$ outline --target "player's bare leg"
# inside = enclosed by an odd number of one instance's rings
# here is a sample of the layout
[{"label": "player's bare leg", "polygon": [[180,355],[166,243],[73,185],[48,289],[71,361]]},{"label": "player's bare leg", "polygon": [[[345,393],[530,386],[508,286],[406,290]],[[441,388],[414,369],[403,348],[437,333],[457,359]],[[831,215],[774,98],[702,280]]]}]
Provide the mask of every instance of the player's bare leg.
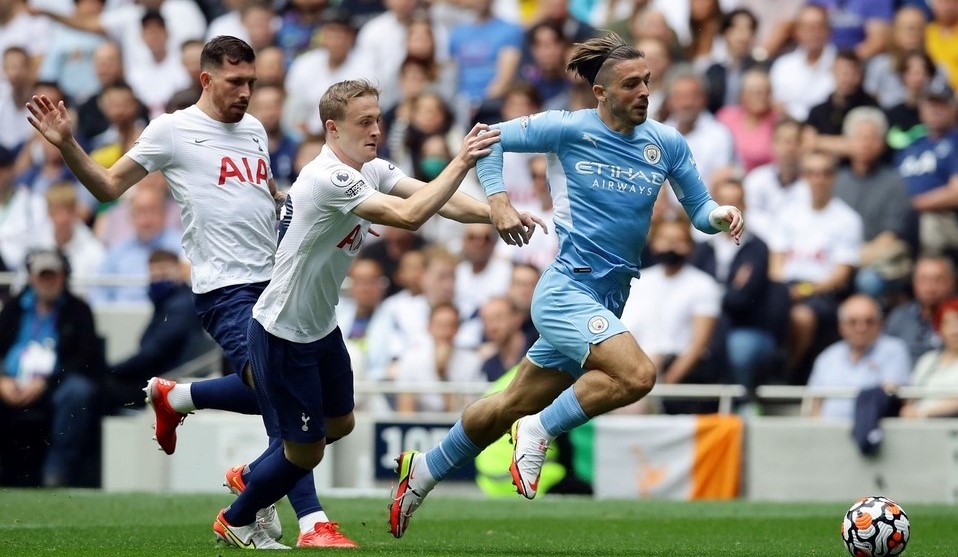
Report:
[{"label": "player's bare leg", "polygon": [[656,379],[655,365],[628,332],[613,336],[598,344],[592,345],[585,366],[589,370],[576,381],[572,388],[558,395],[557,400],[544,411],[518,420],[513,426],[511,432],[514,448],[510,471],[518,492],[529,499],[535,498],[546,450],[554,437],[594,417],[638,401],[651,391]]},{"label": "player's bare leg", "polygon": [[428,453],[413,451],[403,452],[397,459],[398,482],[393,502],[389,505],[391,533],[398,538],[404,534],[412,514],[422,503],[425,497],[438,483],[446,473],[442,470],[431,471],[426,455],[437,451],[446,470],[463,462],[451,462],[444,445],[458,437],[460,443],[467,443],[474,447],[466,453],[475,452],[475,448],[484,448],[499,438],[515,420],[522,416],[537,412],[544,408],[573,383],[573,378],[569,374],[555,370],[540,368],[524,357],[520,365],[516,377],[505,390],[483,398],[467,407],[463,414],[460,424],[454,427],[440,445]]}]

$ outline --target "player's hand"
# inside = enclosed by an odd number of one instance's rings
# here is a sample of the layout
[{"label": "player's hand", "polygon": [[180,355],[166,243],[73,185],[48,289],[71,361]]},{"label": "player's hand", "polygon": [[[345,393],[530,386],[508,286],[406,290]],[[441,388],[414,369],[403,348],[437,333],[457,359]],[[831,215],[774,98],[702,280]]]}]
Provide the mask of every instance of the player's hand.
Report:
[{"label": "player's hand", "polygon": [[531,232],[523,222],[521,217],[509,201],[506,193],[502,192],[489,196],[490,212],[490,218],[504,242],[510,245],[522,246],[528,243]]},{"label": "player's hand", "polygon": [[739,209],[730,205],[723,205],[713,210],[709,215],[709,219],[712,226],[722,231],[727,231],[734,241],[739,245],[744,228],[744,217]]},{"label": "player's hand", "polygon": [[477,123],[466,136],[458,156],[468,167],[473,167],[479,159],[491,153],[491,146],[499,141],[500,130],[496,128],[490,128],[487,124]]},{"label": "player's hand", "polygon": [[536,216],[526,212],[519,213],[520,221],[525,228],[528,238],[532,238],[537,226],[541,227],[544,234],[549,234],[548,228],[545,222]]},{"label": "player's hand", "polygon": [[72,138],[72,122],[63,100],[56,105],[45,95],[32,96],[32,102],[27,103],[26,108],[30,113],[27,118],[31,125],[48,141],[59,149]]}]

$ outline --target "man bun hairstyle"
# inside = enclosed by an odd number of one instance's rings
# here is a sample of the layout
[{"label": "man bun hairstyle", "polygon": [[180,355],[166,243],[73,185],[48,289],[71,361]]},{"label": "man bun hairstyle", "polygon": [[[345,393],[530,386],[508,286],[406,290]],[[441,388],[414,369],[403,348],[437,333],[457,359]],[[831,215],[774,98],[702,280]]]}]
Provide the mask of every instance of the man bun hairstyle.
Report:
[{"label": "man bun hairstyle", "polygon": [[578,75],[587,81],[590,85],[594,85],[605,63],[610,60],[626,60],[644,57],[643,53],[624,41],[620,36],[613,32],[604,36],[590,39],[582,43],[575,44],[566,69]]},{"label": "man bun hairstyle", "polygon": [[201,70],[206,71],[223,67],[225,61],[232,65],[246,62],[251,63],[255,61],[255,53],[251,46],[241,39],[232,36],[220,35],[212,39],[205,44],[201,54]]}]

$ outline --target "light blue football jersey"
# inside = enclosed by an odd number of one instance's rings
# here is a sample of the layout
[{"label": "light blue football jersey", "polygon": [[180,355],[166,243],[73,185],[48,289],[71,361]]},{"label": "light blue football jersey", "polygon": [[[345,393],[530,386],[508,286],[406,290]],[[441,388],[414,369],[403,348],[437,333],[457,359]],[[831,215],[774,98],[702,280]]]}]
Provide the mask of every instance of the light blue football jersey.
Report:
[{"label": "light blue football jersey", "polygon": [[501,130],[500,142],[477,165],[478,176],[487,195],[506,191],[502,177],[502,152],[546,153],[548,157],[548,175],[554,207],[554,225],[560,245],[555,265],[568,276],[588,276],[593,279],[606,277],[617,282],[626,282],[639,275],[640,257],[649,229],[653,205],[660,189],[667,179],[697,229],[710,233],[717,233],[708,220],[708,213],[717,207],[700,176],[687,143],[677,130],[652,120],[636,126],[631,136],[608,129],[594,108],[575,111],[549,111],[494,125]]}]

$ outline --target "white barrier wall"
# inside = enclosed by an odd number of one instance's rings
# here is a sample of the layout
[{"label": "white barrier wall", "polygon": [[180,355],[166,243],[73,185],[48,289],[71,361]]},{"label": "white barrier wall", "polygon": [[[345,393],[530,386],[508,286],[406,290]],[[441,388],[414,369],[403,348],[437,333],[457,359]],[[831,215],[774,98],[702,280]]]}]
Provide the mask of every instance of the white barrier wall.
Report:
[{"label": "white barrier wall", "polygon": [[812,419],[767,417],[750,421],[746,427],[745,494],[749,499],[778,501],[789,500],[833,501],[838,500],[850,501],[866,495],[882,494],[894,499],[915,502],[958,503],[958,420],[916,420],[886,419],[882,424],[886,435],[877,458],[863,457],[851,437],[849,423],[832,423]]}]

